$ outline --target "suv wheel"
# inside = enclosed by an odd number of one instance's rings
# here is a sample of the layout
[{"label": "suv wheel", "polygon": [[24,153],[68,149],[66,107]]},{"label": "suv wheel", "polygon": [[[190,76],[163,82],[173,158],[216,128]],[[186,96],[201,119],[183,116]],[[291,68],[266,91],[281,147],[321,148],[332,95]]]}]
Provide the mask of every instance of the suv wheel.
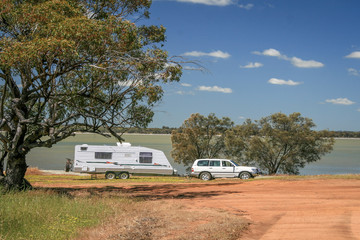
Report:
[{"label": "suv wheel", "polygon": [[212,177],[210,173],[208,172],[204,172],[200,174],[199,178],[202,180],[207,181],[212,179]]},{"label": "suv wheel", "polygon": [[240,172],[239,178],[242,179],[250,179],[251,178],[251,174],[248,172],[242,172],[241,174]]}]

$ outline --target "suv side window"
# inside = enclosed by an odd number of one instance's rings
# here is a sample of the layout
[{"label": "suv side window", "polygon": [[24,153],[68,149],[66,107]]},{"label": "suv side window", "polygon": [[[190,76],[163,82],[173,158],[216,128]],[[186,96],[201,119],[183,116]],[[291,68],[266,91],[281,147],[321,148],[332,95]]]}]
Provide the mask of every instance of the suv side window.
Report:
[{"label": "suv side window", "polygon": [[231,162],[227,161],[222,161],[222,166],[225,167],[233,167],[233,164]]},{"label": "suv side window", "polygon": [[209,160],[200,160],[202,161],[198,161],[197,166],[208,166],[209,164]]},{"label": "suv side window", "polygon": [[220,161],[210,161],[210,166],[216,166],[220,167]]}]

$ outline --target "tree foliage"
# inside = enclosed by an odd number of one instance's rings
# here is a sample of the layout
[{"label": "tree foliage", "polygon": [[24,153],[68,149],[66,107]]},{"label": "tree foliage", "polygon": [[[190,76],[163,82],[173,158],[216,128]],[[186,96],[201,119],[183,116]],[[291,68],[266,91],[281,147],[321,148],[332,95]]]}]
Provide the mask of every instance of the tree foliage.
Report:
[{"label": "tree foliage", "polygon": [[2,151],[0,175],[3,173],[3,160],[7,157],[6,177],[2,181],[7,188],[20,188],[27,167],[25,156],[34,147],[48,147],[70,136],[75,132],[91,132],[105,135],[101,129],[121,140],[121,135],[112,130],[113,128],[126,129],[130,127],[145,127],[151,122],[153,114],[152,107],[162,98],[161,84],[171,81],[178,81],[181,75],[181,66],[172,60],[162,48],[162,44],[165,40],[165,28],[161,26],[139,26],[128,19],[145,18],[149,16],[150,0],[32,0],[27,1],[15,0],[1,0],[0,11],[0,140]]},{"label": "tree foliage", "polygon": [[221,119],[217,118],[214,114],[210,114],[206,117],[197,113],[191,115],[189,119],[185,120],[181,127],[177,131],[173,130],[171,137],[173,150],[170,155],[174,158],[175,162],[181,163],[188,166],[194,162],[194,160],[202,158],[217,158],[224,154],[224,142],[225,132],[233,126],[233,122],[229,118],[225,117]]},{"label": "tree foliage", "polygon": [[308,163],[318,161],[325,154],[331,152],[335,140],[329,136],[329,131],[315,131],[311,129],[316,126],[311,119],[302,117],[300,113],[293,113],[288,116],[281,113],[277,113],[263,118],[258,121],[253,122],[249,120],[242,125],[236,127],[227,133],[226,140],[226,145],[230,155],[240,160],[245,163],[252,163],[257,164],[260,168],[265,170],[270,174],[282,173],[295,174],[299,174],[299,168],[303,168]]}]

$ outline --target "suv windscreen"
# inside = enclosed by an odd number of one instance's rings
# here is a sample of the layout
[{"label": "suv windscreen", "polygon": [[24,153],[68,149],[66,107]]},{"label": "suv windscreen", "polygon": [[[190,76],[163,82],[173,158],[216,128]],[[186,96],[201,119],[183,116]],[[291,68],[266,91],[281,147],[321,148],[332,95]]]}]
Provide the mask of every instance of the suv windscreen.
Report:
[{"label": "suv windscreen", "polygon": [[241,166],[239,164],[233,161],[230,161],[236,166]]}]

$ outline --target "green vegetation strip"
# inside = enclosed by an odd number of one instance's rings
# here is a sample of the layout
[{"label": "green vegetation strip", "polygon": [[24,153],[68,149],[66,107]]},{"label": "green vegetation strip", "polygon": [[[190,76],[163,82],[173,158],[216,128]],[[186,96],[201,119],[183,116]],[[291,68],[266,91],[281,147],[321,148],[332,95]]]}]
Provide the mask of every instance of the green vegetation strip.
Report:
[{"label": "green vegetation strip", "polygon": [[[166,183],[170,184],[193,183],[202,183],[206,184],[218,182],[237,181],[245,181],[237,178],[220,178],[215,180],[209,181],[203,181],[197,178],[176,177],[172,176],[133,176],[128,179],[115,179],[111,180],[105,179],[103,175],[98,175],[96,179],[92,179],[90,175],[79,176],[69,175],[27,175],[26,178],[30,183],[35,185],[40,184],[49,185],[56,184],[79,185],[85,184],[88,185],[105,184],[128,183],[128,184],[135,183]],[[327,179],[356,179],[360,180],[360,174],[346,174],[344,175],[307,175],[303,176],[287,175],[261,176],[257,177],[253,179],[245,180],[248,181],[274,180],[281,180],[294,181],[298,180]]]},{"label": "green vegetation strip", "polygon": [[115,183],[179,183],[198,182],[202,182],[197,178],[192,178],[169,176],[132,176],[128,179],[115,179],[111,180],[105,179],[104,174],[98,174],[95,178],[91,178],[91,176],[87,174],[83,176],[69,175],[27,175],[25,178],[32,184],[40,183],[43,184],[93,184],[106,183],[110,184]]},{"label": "green vegetation strip", "polygon": [[63,196],[57,194],[40,191],[32,191],[28,192],[23,192],[0,194],[0,239],[6,239],[10,240],[15,239],[34,239],[39,240],[44,239],[49,240],[54,239],[68,239],[76,234],[77,231],[81,228],[97,225],[102,216],[107,213],[107,207],[100,202],[96,202],[89,199],[76,199]]}]

